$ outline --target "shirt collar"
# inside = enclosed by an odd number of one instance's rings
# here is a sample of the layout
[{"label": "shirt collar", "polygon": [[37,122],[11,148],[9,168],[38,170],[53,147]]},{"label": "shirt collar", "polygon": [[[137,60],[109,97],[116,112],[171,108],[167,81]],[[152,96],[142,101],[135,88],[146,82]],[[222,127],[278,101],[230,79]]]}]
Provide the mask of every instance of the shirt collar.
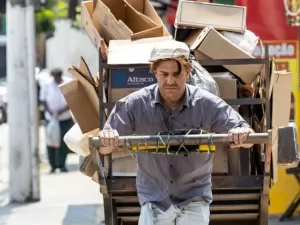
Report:
[{"label": "shirt collar", "polygon": [[[180,105],[184,106],[189,107],[189,103],[190,93],[188,86],[189,85],[184,85],[186,86],[185,89],[185,94],[184,98],[180,104]],[[159,91],[158,85],[156,85],[154,89],[153,98],[154,103],[156,103],[163,104],[161,100],[160,94]]]}]

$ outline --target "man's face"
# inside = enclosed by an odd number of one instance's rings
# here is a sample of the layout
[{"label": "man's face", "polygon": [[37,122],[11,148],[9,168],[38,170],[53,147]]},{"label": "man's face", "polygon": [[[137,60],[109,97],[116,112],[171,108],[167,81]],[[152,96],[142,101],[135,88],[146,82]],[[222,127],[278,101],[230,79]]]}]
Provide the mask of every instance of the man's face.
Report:
[{"label": "man's face", "polygon": [[164,99],[164,100],[169,101],[175,102],[180,100],[183,95],[185,91],[185,84],[189,76],[187,72],[183,66],[181,66],[181,72],[179,65],[180,65],[177,61],[173,60],[165,60],[167,61],[162,61],[158,63],[157,67],[154,70],[155,76],[156,76],[160,93]]},{"label": "man's face", "polygon": [[60,75],[53,75],[53,77],[56,83],[59,84],[61,83],[62,79]]}]

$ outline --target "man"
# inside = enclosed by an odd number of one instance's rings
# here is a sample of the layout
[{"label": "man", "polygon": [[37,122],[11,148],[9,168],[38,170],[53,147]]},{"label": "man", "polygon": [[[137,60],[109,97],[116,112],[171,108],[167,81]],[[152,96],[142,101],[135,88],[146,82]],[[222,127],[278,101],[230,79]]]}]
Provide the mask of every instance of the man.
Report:
[{"label": "man", "polygon": [[[220,98],[200,88],[185,84],[192,69],[189,59],[189,49],[183,42],[171,41],[164,42],[153,49],[150,56],[151,72],[157,77],[157,83],[139,90],[118,101],[111,113],[103,129],[99,134],[101,141],[105,147],[100,149],[100,153],[107,154],[115,150],[118,143],[118,137],[131,134],[148,135],[168,130],[172,131],[178,129],[200,129],[212,132],[221,133],[228,132],[232,147],[252,147],[243,143],[247,138],[248,134],[253,132],[249,125],[243,120],[241,116]],[[139,201],[142,207],[139,221],[139,225],[197,225],[209,225],[209,205],[212,200],[211,179],[213,154],[205,153],[186,155],[157,155],[146,152],[138,152],[137,157],[138,166],[136,184]]]},{"label": "man", "polygon": [[50,72],[52,76],[50,80],[41,85],[40,94],[40,100],[44,107],[45,111],[45,118],[48,123],[53,116],[57,116],[59,122],[61,133],[61,137],[60,146],[58,149],[48,146],[47,147],[49,161],[51,168],[50,173],[54,173],[58,168],[62,172],[67,172],[67,169],[65,165],[66,160],[69,150],[63,140],[64,135],[69,131],[74,124],[69,108],[65,99],[60,90],[59,85],[69,81],[71,79],[65,76],[62,76],[62,69],[54,69]]}]

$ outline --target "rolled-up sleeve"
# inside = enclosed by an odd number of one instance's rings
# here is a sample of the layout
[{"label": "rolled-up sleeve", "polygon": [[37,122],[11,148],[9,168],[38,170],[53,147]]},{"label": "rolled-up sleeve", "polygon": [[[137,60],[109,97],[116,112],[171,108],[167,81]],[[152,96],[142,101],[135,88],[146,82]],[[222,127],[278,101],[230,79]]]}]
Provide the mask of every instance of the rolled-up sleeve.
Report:
[{"label": "rolled-up sleeve", "polygon": [[220,98],[215,98],[214,101],[210,101],[211,123],[211,131],[218,133],[226,133],[231,129],[239,127],[250,127],[250,125],[244,120],[240,114],[236,111],[223,100]]},{"label": "rolled-up sleeve", "polygon": [[127,102],[125,98],[121,100],[117,101],[105,124],[103,129],[106,130],[114,129],[117,130],[120,136],[131,135],[134,131],[135,123],[133,113],[133,102],[128,101]]}]

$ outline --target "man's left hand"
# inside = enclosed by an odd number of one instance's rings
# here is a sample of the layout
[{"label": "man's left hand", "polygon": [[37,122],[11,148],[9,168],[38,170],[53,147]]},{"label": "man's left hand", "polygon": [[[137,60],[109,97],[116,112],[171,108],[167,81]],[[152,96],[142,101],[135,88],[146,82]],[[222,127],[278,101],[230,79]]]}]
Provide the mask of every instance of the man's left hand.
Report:
[{"label": "man's left hand", "polygon": [[228,133],[229,141],[231,142],[230,147],[231,148],[239,148],[237,147],[249,148],[253,146],[253,144],[244,144],[247,138],[250,133],[255,133],[251,128],[239,127],[240,128],[235,128],[231,129]]}]

